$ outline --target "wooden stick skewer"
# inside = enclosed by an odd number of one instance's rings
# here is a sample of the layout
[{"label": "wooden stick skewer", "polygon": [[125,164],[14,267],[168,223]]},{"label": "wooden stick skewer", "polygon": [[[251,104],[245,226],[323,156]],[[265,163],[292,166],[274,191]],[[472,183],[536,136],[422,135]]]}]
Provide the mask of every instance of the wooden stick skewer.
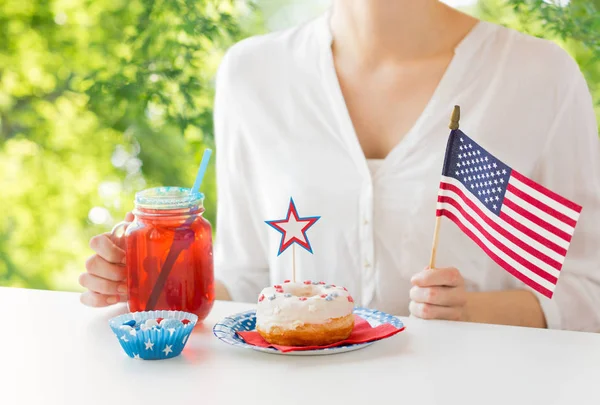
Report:
[{"label": "wooden stick skewer", "polygon": [[[437,215],[435,224],[433,240],[429,265],[429,269],[434,269],[435,265],[435,261],[437,250],[438,238],[441,221],[441,217]],[[452,114],[449,126],[450,130],[459,130],[460,111],[460,107],[455,104]]]},{"label": "wooden stick skewer", "polygon": [[295,248],[295,244],[292,245],[293,251],[293,275],[292,279],[295,284],[296,281],[296,267]]}]

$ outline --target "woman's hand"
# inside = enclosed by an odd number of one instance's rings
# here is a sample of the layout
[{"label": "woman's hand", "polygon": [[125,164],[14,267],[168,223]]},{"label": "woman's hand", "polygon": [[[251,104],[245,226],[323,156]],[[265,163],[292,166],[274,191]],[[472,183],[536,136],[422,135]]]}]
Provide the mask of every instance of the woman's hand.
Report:
[{"label": "woman's hand", "polygon": [[455,268],[439,268],[433,269],[427,268],[412,277],[411,280],[413,286],[410,291],[410,296],[411,300],[409,307],[411,314],[417,317],[425,319],[438,319],[462,321],[467,321],[468,319],[466,308],[467,300],[467,294],[464,287],[464,280],[459,270]]},{"label": "woman's hand", "polygon": [[[80,285],[89,290],[81,294],[81,302],[86,305],[94,307],[102,307],[126,301],[127,297],[126,272],[125,265],[125,251],[118,246],[111,238],[111,233],[106,233],[93,237],[90,241],[90,246],[96,253],[89,258],[85,263],[86,271],[80,275],[79,280]],[[133,215],[129,213],[125,216],[125,221],[129,222],[133,221]]]}]

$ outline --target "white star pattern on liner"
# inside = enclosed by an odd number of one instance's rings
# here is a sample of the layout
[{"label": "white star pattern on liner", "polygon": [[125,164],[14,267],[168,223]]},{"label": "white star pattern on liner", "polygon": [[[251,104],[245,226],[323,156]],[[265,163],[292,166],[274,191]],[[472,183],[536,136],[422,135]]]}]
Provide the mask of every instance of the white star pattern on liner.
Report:
[{"label": "white star pattern on liner", "polygon": [[166,354],[164,355],[167,355],[172,352],[172,345],[166,345],[165,349],[162,351]]},{"label": "white star pattern on liner", "polygon": [[153,350],[153,347],[154,345],[150,340],[149,338],[147,342],[145,342],[145,349],[148,350]]},{"label": "white star pattern on liner", "polygon": [[134,354],[134,359],[141,359],[139,355],[140,354]]},{"label": "white star pattern on liner", "polygon": [[126,342],[128,342],[128,340],[126,336],[127,335],[122,335],[120,339]]}]

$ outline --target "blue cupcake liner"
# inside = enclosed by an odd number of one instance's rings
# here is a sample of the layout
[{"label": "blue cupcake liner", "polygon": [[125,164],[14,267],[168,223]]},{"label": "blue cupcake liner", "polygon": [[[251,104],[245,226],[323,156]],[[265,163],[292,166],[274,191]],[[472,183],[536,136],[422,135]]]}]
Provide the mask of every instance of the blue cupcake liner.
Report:
[{"label": "blue cupcake liner", "polygon": [[[109,324],[125,353],[131,358],[147,360],[157,360],[173,358],[179,355],[185,346],[193,329],[197,322],[198,318],[195,314],[179,311],[157,310],[159,311],[149,311],[128,313],[110,319]],[[181,321],[185,319],[189,320],[189,324],[180,323],[163,328],[145,330],[133,328],[122,327],[126,322],[134,320],[137,325],[143,324],[147,319],[163,318],[165,322],[170,319]]]}]

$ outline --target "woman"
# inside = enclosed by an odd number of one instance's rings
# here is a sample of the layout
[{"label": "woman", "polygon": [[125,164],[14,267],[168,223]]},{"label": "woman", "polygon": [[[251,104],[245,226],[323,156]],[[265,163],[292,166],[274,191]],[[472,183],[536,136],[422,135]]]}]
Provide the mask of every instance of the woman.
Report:
[{"label": "woman", "polygon": [[[264,220],[283,218],[291,195],[301,216],[323,216],[308,232],[314,254],[297,250],[298,278],[324,280],[348,287],[359,305],[415,317],[581,330],[600,330],[600,151],[590,93],[576,63],[555,44],[469,17],[435,0],[336,0],[328,13],[299,27],[242,41],[229,50],[218,72],[215,106],[218,200],[215,264],[218,298],[254,302],[261,288],[281,281],[291,274],[291,254],[276,255],[281,236],[265,225]],[[427,269],[434,227],[437,192],[448,134],[447,122],[454,104],[462,107],[461,129],[483,147],[521,173],[584,207],[553,298],[544,298],[499,267],[451,222],[442,220],[435,270]],[[97,254],[91,257],[79,282],[88,289],[81,301],[92,306],[105,306],[124,299],[123,253],[103,234],[90,241]]]}]

